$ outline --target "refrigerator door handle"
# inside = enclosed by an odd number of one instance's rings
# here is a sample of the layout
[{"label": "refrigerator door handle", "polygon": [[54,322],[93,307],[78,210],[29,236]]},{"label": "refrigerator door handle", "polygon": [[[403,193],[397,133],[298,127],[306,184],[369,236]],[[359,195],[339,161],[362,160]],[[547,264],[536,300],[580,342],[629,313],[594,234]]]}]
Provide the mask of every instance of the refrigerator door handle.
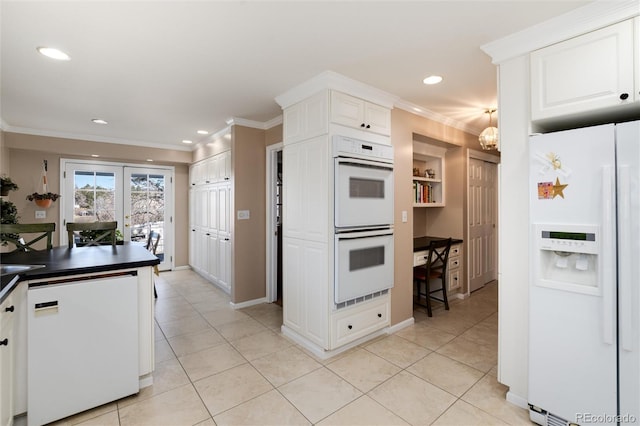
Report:
[{"label": "refrigerator door handle", "polygon": [[612,166],[604,166],[602,172],[602,244],[601,248],[602,264],[602,269],[600,282],[602,294],[603,324],[603,340],[605,344],[614,345],[615,328],[615,322],[614,313],[616,273],[614,262],[615,256],[615,241],[613,237],[615,234],[614,207],[615,199],[614,172]]},{"label": "refrigerator door handle", "polygon": [[618,173],[619,180],[618,189],[618,224],[619,228],[618,237],[618,250],[619,298],[620,320],[620,339],[623,350],[628,351],[632,351],[632,296],[631,281],[632,283],[631,258],[631,226],[630,189],[630,171],[628,166],[619,166]]}]

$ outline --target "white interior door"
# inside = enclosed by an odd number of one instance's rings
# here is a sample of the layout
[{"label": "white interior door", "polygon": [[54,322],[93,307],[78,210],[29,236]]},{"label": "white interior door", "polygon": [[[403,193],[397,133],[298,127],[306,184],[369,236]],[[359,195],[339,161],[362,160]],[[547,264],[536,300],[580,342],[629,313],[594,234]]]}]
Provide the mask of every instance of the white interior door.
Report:
[{"label": "white interior door", "polygon": [[151,168],[124,167],[124,216],[124,240],[146,244],[150,231],[155,231],[160,234],[160,238],[156,253],[161,262],[159,266],[160,271],[172,268],[169,261],[168,245],[164,242],[172,240],[171,212],[172,200],[172,175],[171,170]]},{"label": "white interior door", "polygon": [[497,203],[496,192],[496,164],[473,158],[469,158],[468,175],[468,219],[469,241],[468,245],[469,255],[469,291],[471,292],[482,287],[487,283],[495,279],[497,275],[496,264],[496,255],[497,251],[496,240],[496,209]]}]

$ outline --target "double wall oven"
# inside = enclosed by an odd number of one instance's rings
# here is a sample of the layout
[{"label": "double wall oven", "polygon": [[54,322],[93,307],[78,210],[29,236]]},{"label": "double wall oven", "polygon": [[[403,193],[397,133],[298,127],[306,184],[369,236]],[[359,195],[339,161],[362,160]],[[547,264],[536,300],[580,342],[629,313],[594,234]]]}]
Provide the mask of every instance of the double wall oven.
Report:
[{"label": "double wall oven", "polygon": [[392,146],[369,142],[342,136],[333,136],[334,176],[334,200],[335,252],[334,302],[338,308],[342,307],[383,294],[393,287],[394,271],[394,253],[393,230],[394,213],[393,152]]}]

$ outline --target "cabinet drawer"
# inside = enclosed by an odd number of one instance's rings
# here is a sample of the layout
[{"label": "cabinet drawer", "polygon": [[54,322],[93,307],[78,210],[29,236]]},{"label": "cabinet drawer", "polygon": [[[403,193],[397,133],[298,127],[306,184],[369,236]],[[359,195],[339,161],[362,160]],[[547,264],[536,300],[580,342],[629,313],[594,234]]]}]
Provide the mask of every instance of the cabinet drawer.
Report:
[{"label": "cabinet drawer", "polygon": [[450,251],[449,256],[450,258],[458,256],[460,256],[462,252],[462,248],[460,244],[456,245],[452,245]]},{"label": "cabinet drawer", "polygon": [[379,301],[374,301],[360,307],[355,307],[345,312],[339,312],[333,315],[332,323],[331,350],[378,330],[383,328],[389,324],[389,313],[390,309],[388,296]]},{"label": "cabinet drawer", "polygon": [[428,251],[419,251],[421,252],[416,252],[414,253],[414,257],[413,266],[420,266],[425,264],[426,262],[426,258],[428,254]]},{"label": "cabinet drawer", "polygon": [[448,268],[450,271],[453,270],[458,269],[460,266],[460,258],[456,256],[456,257],[451,258],[451,256],[448,261]]},{"label": "cabinet drawer", "polygon": [[461,270],[457,269],[455,270],[451,270],[449,273],[449,277],[447,285],[448,289],[448,291],[452,291],[461,288],[460,277],[459,275]]}]

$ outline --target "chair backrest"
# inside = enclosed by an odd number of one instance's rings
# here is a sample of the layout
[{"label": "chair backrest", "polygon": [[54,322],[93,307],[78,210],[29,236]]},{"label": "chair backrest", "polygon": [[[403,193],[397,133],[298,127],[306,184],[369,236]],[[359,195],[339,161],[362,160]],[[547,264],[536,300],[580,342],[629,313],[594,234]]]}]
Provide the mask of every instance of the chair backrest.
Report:
[{"label": "chair backrest", "polygon": [[[70,222],[65,225],[68,233],[68,240],[69,248],[72,248],[76,245],[88,246],[97,245],[103,245],[107,244],[116,245],[116,237],[117,221],[111,222],[96,222],[78,223]],[[76,243],[76,236],[78,237],[78,241]]]},{"label": "chair backrest", "polygon": [[431,241],[429,247],[429,254],[427,259],[426,268],[428,272],[434,269],[442,270],[442,274],[445,274],[447,269],[449,252],[451,247],[452,238],[446,238],[448,239],[434,240]]},{"label": "chair backrest", "polygon": [[[37,242],[46,238],[46,249],[48,250],[53,248],[52,243],[52,234],[55,230],[56,223],[35,223],[31,224],[4,224],[0,225],[0,232],[2,235],[2,239],[15,245],[17,248],[10,252],[11,253],[19,251],[31,251],[35,250],[32,246]],[[34,238],[25,243],[24,236],[26,234],[37,234]]]},{"label": "chair backrest", "polygon": [[155,231],[150,231],[149,236],[147,240],[146,247],[146,249],[156,255],[156,251],[161,237],[159,233]]}]

